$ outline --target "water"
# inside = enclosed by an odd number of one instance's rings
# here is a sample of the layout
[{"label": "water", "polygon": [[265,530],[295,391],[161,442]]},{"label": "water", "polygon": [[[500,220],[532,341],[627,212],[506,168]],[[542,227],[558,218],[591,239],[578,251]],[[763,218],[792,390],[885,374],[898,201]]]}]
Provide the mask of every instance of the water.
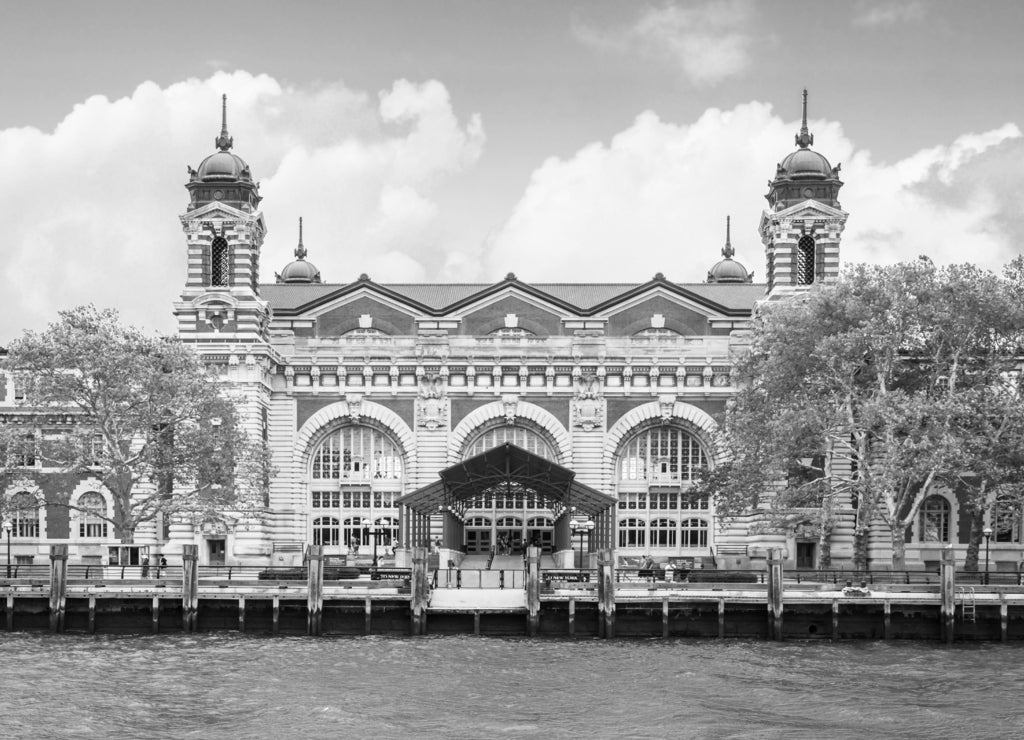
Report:
[{"label": "water", "polygon": [[1024,733],[1021,690],[1024,685],[1024,645],[941,646],[927,643],[782,643],[698,640],[576,641],[465,637],[383,638],[268,638],[227,633],[152,637],[67,636],[0,634],[0,733],[9,738],[485,738],[815,738],[1010,738]]}]

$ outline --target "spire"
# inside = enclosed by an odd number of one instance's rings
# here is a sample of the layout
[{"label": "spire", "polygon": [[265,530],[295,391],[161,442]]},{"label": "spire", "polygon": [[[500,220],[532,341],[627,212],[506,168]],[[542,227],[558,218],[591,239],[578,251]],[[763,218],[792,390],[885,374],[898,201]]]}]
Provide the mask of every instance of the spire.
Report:
[{"label": "spire", "polygon": [[227,130],[226,117],[226,93],[222,97],[222,128],[219,136],[215,141],[215,146],[222,151],[226,151],[233,147],[233,139],[229,134]]},{"label": "spire", "polygon": [[303,220],[301,216],[299,219],[299,238],[298,245],[294,252],[295,256],[300,260],[304,260],[307,252],[303,244]]},{"label": "spire", "polygon": [[727,215],[726,241],[722,251],[723,256],[727,259],[731,259],[735,253],[735,252],[731,244],[730,231],[730,216]]},{"label": "spire", "polygon": [[814,143],[814,136],[809,133],[807,122],[807,99],[808,93],[806,87],[803,91],[802,120],[802,125],[799,133],[795,138],[795,143],[801,148],[807,148]]}]

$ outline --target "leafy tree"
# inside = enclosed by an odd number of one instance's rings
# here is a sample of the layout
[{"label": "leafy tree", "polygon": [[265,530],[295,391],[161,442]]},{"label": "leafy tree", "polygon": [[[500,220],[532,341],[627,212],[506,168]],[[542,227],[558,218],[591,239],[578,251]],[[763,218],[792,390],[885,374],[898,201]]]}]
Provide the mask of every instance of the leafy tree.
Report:
[{"label": "leafy tree", "polygon": [[[120,323],[116,312],[87,306],[59,313],[59,319],[42,332],[27,331],[9,346],[5,364],[23,393],[19,410],[0,426],[5,478],[44,478],[57,472],[98,479],[113,501],[109,520],[119,541],[131,544],[138,526],[162,517],[183,517],[195,520],[227,510],[243,516],[259,514],[269,470],[265,446],[245,433],[236,403],[224,394],[191,349],[174,339],[151,335]],[[60,491],[50,504],[76,509],[68,491]]]},{"label": "leafy tree", "polygon": [[[918,515],[923,501],[940,483],[961,478],[964,470],[979,470],[984,445],[964,445],[965,438],[981,434],[977,405],[984,391],[1001,386],[1022,345],[1019,301],[1014,305],[1010,281],[969,266],[937,268],[927,259],[884,267],[856,266],[846,271],[839,282],[790,299],[763,305],[755,318],[749,352],[737,362],[741,389],[726,416],[725,435],[733,460],[715,482],[718,510],[732,516],[759,507],[766,521],[791,521],[812,511],[823,537],[822,554],[827,556],[827,537],[837,517],[836,502],[849,500],[855,508],[855,562],[866,567],[866,532],[877,518],[890,527],[894,567],[903,568],[906,532]],[[768,490],[776,492],[768,507],[761,501]],[[812,475],[785,475],[795,469]]]}]

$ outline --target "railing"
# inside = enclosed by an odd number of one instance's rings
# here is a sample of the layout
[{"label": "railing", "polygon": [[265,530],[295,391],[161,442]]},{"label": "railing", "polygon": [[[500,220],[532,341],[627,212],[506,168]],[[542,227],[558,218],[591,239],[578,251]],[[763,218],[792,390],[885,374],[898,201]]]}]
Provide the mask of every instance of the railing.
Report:
[{"label": "railing", "polygon": [[430,580],[432,587],[437,588],[485,588],[508,589],[524,589],[526,582],[526,574],[524,570],[516,569],[502,569],[498,570],[476,569],[446,568],[435,570]]},{"label": "railing", "polygon": [[690,569],[666,569],[660,566],[650,568],[626,567],[616,568],[615,575],[617,583],[634,583],[677,582],[719,584],[763,584],[767,582],[766,570]]},{"label": "railing", "polygon": [[[183,577],[183,568],[179,566],[131,566],[84,564],[69,564],[67,570],[68,582],[125,582],[136,581],[147,582],[171,581],[180,582]],[[198,567],[198,577],[201,582],[253,582],[260,581],[297,582],[306,583],[308,579],[308,566],[207,565]],[[349,580],[394,581],[408,581],[411,577],[411,570],[407,568],[360,566],[336,566],[326,565],[324,569],[324,581],[328,583]],[[42,564],[24,565],[11,564],[10,569],[10,579],[6,578],[6,566],[0,565],[0,580],[48,582],[50,577],[50,566]]]}]

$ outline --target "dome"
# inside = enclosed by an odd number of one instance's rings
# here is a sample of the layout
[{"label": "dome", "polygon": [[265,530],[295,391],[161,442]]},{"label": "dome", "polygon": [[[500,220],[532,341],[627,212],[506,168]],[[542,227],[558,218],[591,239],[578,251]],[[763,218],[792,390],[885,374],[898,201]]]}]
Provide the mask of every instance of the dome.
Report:
[{"label": "dome", "polygon": [[752,283],[752,277],[742,264],[732,259],[734,252],[731,242],[731,217],[727,216],[727,224],[726,243],[722,250],[723,259],[716,263],[708,272],[707,283]]},{"label": "dome", "polygon": [[321,282],[320,272],[315,265],[305,259],[307,252],[302,241],[302,217],[299,221],[299,243],[294,253],[297,259],[285,266],[281,273],[276,275],[276,283],[295,284],[308,284]]},{"label": "dome", "polygon": [[213,181],[251,181],[251,172],[247,163],[238,156],[226,150],[221,150],[205,158],[196,172],[195,178],[200,181],[208,182]]},{"label": "dome", "polygon": [[751,278],[745,267],[740,263],[730,258],[726,258],[715,264],[708,272],[708,282],[723,283],[746,283],[751,282]]},{"label": "dome", "polygon": [[827,159],[822,155],[808,148],[800,148],[786,157],[779,166],[781,170],[780,174],[784,174],[792,178],[829,178],[833,176],[833,170]]}]

